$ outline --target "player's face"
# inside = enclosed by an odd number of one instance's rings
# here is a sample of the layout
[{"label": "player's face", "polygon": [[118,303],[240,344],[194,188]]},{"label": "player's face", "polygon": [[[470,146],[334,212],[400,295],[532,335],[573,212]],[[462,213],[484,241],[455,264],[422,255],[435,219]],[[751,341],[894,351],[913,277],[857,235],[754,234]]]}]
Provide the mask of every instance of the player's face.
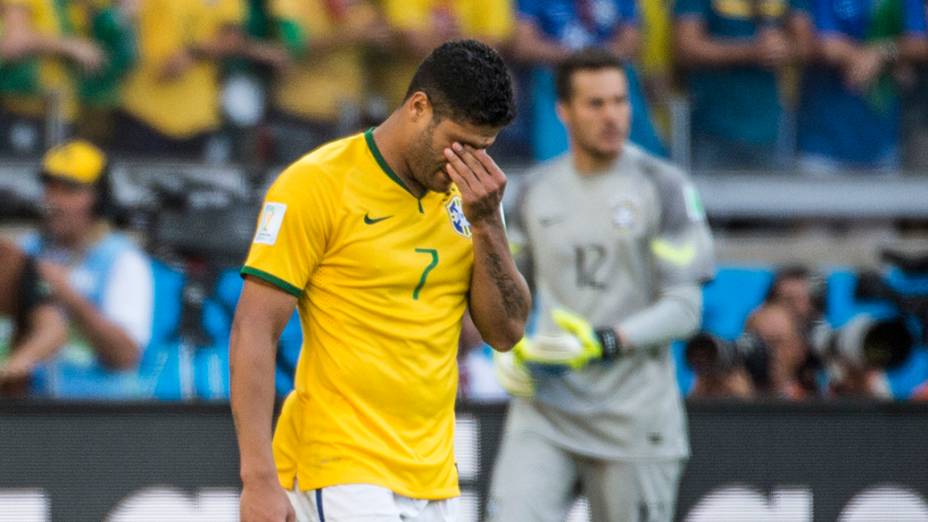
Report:
[{"label": "player's face", "polygon": [[44,225],[47,232],[54,238],[64,240],[77,238],[94,222],[93,209],[97,195],[91,187],[79,185],[52,179],[44,182]]},{"label": "player's face", "polygon": [[472,125],[474,124],[456,122],[449,118],[438,118],[432,117],[424,130],[420,134],[415,145],[411,148],[409,160],[412,172],[418,182],[429,191],[438,192],[446,192],[450,189],[452,182],[446,171],[447,160],[442,152],[456,142],[477,149],[484,149],[490,146],[495,140],[500,129],[495,127]]},{"label": "player's face", "polygon": [[627,81],[624,73],[614,67],[594,70],[579,70],[572,75],[572,97],[567,101],[559,104],[559,113],[570,133],[572,144],[583,152],[600,157],[613,157],[619,154],[628,135],[632,115],[628,97]]}]

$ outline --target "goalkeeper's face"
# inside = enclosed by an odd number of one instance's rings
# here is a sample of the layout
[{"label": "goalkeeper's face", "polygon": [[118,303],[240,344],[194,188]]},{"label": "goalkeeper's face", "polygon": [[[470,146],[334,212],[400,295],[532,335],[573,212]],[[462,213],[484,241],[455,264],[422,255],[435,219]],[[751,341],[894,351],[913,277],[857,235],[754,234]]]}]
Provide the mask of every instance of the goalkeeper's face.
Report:
[{"label": "goalkeeper's face", "polygon": [[605,159],[617,157],[628,135],[632,115],[629,101],[627,80],[623,71],[617,68],[610,67],[598,69],[582,69],[572,73],[570,98],[558,103],[558,113],[568,129],[570,135],[572,147],[578,152]]}]

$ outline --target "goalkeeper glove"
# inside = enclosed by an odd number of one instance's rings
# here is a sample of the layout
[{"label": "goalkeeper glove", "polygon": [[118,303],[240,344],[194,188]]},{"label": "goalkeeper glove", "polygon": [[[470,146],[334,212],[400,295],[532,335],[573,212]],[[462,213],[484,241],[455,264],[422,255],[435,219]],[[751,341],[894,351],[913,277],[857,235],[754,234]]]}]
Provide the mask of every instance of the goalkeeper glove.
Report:
[{"label": "goalkeeper glove", "polygon": [[517,345],[518,354],[526,363],[557,366],[566,366],[574,370],[582,369],[592,361],[602,359],[611,359],[618,355],[621,349],[619,338],[612,328],[595,329],[584,319],[580,316],[562,309],[557,309],[552,312],[553,322],[566,333],[556,336],[535,336],[530,342]]},{"label": "goalkeeper glove", "polygon": [[[534,393],[534,383],[530,373],[523,363],[515,348],[507,352],[493,352],[494,368],[497,379],[501,386],[512,396],[530,398]],[[516,349],[528,341],[524,338],[516,345]]]}]

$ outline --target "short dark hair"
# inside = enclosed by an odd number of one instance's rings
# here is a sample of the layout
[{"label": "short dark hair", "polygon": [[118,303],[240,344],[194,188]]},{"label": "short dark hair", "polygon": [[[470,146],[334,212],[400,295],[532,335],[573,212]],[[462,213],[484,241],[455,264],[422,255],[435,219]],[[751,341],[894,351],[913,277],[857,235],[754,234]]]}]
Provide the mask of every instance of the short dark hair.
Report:
[{"label": "short dark hair", "polygon": [[500,55],[490,47],[476,40],[457,40],[447,42],[433,50],[419,66],[407,90],[406,100],[419,90],[428,96],[436,115],[483,126],[503,127],[515,118],[515,108],[512,78]]},{"label": "short dark hair", "polygon": [[765,298],[765,302],[771,303],[780,298],[780,290],[783,283],[787,281],[798,280],[808,280],[812,278],[813,274],[809,268],[800,264],[789,264],[779,268],[775,273]]},{"label": "short dark hair", "polygon": [[555,78],[555,86],[558,101],[568,101],[573,93],[572,80],[575,73],[579,71],[596,70],[611,68],[624,72],[623,64],[620,58],[608,50],[597,47],[589,47],[575,52],[570,55],[556,67]]}]

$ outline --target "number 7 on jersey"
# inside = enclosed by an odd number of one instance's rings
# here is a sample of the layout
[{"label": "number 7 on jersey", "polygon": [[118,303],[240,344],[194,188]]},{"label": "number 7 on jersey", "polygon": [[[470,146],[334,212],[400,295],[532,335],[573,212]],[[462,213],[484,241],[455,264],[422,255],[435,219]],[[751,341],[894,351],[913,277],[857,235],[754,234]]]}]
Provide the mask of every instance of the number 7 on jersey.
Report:
[{"label": "number 7 on jersey", "polygon": [[431,258],[429,263],[423,271],[419,281],[412,294],[413,300],[418,300],[420,293],[426,282],[428,275],[437,265],[439,261],[439,256],[436,249],[420,248],[416,248],[415,252],[422,254],[429,254]]}]

